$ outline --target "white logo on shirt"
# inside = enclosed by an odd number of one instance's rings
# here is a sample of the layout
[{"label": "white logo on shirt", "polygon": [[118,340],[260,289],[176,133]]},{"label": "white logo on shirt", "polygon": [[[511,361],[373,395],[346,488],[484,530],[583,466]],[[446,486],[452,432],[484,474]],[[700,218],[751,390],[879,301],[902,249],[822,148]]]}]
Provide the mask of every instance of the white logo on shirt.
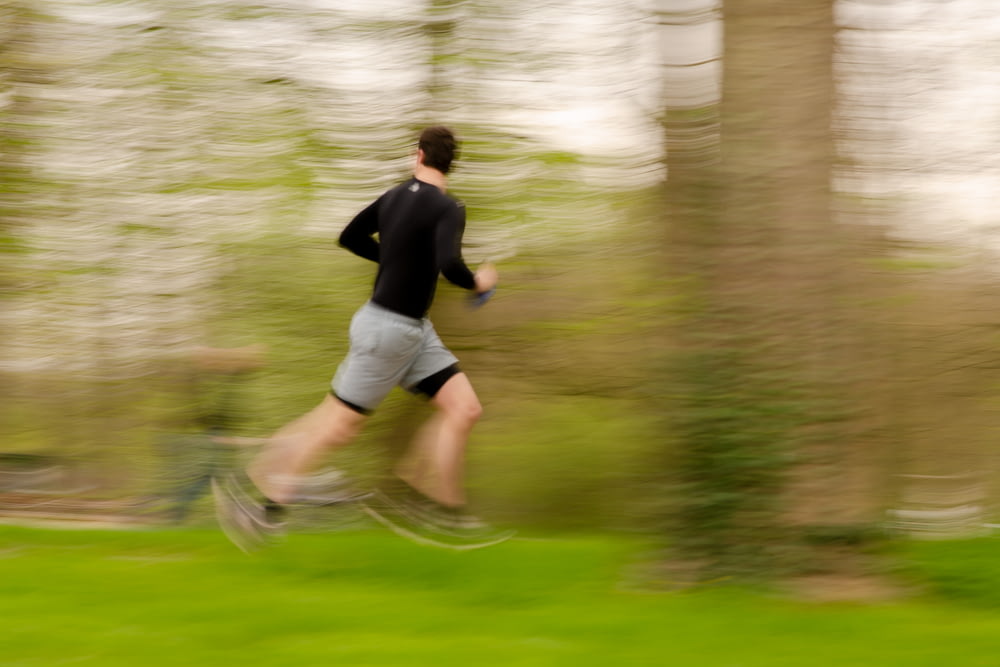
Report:
[{"label": "white logo on shirt", "polygon": [[408,189],[412,192],[416,192],[418,191],[420,187],[419,183],[412,183],[414,184],[410,185]]}]

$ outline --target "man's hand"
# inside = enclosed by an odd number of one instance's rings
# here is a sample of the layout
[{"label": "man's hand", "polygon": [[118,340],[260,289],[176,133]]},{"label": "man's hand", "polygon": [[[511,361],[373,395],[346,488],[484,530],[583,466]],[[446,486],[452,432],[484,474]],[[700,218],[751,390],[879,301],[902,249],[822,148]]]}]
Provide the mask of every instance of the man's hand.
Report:
[{"label": "man's hand", "polygon": [[485,263],[478,268],[474,275],[475,281],[475,290],[479,295],[495,289],[498,281],[498,274],[495,266],[491,263]]}]

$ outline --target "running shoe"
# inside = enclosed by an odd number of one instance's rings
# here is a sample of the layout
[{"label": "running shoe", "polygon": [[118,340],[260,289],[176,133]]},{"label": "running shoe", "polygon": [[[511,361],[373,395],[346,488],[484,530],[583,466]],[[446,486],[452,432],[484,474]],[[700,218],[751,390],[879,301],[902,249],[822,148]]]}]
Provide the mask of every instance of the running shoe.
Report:
[{"label": "running shoe", "polygon": [[370,492],[359,489],[349,477],[340,471],[331,468],[307,475],[297,476],[275,476],[270,479],[272,483],[294,489],[289,505],[317,506],[324,506],[355,502],[369,496]]},{"label": "running shoe", "polygon": [[477,518],[459,509],[447,507],[415,492],[404,494],[389,493],[383,490],[377,490],[361,504],[364,512],[397,534],[419,543],[446,548],[464,550],[481,548],[494,545],[510,539],[516,532],[497,529]]},{"label": "running shoe", "polygon": [[212,488],[219,525],[228,538],[240,549],[248,553],[255,551],[281,538],[284,533],[283,508],[279,505],[266,500],[245,474],[232,473],[212,478]]}]

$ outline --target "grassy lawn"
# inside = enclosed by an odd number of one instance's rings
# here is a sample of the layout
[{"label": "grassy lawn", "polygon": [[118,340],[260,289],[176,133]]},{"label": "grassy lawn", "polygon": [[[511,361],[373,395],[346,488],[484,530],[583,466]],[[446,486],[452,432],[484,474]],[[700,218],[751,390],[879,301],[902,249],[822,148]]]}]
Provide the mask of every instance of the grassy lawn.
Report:
[{"label": "grassy lawn", "polygon": [[[376,530],[293,535],[286,544],[252,557],[238,552],[215,531],[204,529],[151,530],[138,532],[46,530],[0,526],[0,666],[11,667],[74,664],[110,666],[163,665],[699,665],[743,667],[789,665],[999,665],[1000,611],[983,592],[983,567],[996,574],[998,539],[987,539],[957,547],[917,547],[907,555],[911,573],[928,582],[931,592],[915,599],[878,604],[798,602],[775,595],[723,588],[677,593],[638,592],[621,582],[640,545],[612,537],[517,540],[478,552],[456,553],[420,547]],[[957,559],[976,564],[979,581],[960,574]],[[956,593],[949,600],[933,591]]]}]

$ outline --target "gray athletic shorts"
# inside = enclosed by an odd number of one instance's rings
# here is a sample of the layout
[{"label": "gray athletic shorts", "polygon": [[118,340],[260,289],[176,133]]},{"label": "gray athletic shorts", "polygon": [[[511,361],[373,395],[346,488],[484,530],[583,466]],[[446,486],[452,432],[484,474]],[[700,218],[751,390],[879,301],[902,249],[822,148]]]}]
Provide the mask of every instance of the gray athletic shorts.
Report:
[{"label": "gray athletic shorts", "polygon": [[[432,396],[450,376],[458,372],[457,359],[443,344],[429,319],[415,319],[368,302],[355,313],[350,324],[350,350],[338,368],[331,384],[333,394],[350,407],[362,413],[372,412],[396,385],[413,392],[424,391]],[[429,390],[424,383],[430,378],[440,378],[441,383],[431,381]]]}]

